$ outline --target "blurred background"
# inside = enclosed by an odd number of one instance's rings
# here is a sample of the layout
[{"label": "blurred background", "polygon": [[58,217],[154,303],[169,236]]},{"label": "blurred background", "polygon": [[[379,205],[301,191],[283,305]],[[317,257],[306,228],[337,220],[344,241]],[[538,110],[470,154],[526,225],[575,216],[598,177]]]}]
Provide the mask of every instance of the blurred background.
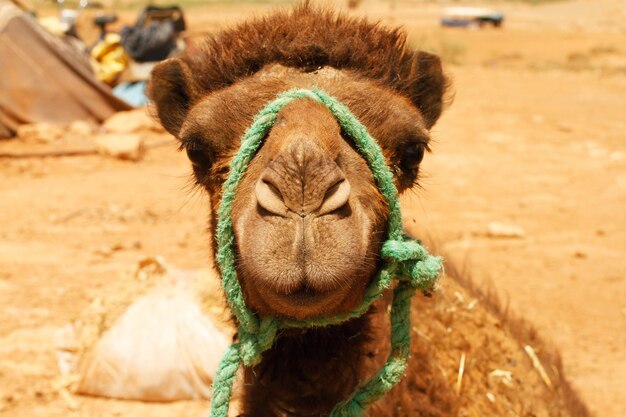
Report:
[{"label": "blurred background", "polygon": [[[402,198],[407,229],[436,243],[438,249],[483,288],[495,292],[508,308],[534,325],[542,337],[560,351],[567,376],[595,416],[619,417],[626,415],[626,105],[626,3],[622,0],[446,1],[357,0],[312,2],[406,29],[411,46],[439,54],[453,83],[454,98],[433,130],[433,152],[425,158],[421,186]],[[72,351],[74,345],[59,340],[59,330],[110,295],[128,291],[127,281],[147,259],[164,259],[182,268],[201,268],[208,263],[207,204],[205,195],[189,186],[190,165],[173,140],[149,119],[143,89],[153,62],[195,46],[206,34],[296,2],[191,0],[170,3],[127,0],[68,2],[0,0],[0,138],[0,280],[0,415],[23,416],[198,415],[207,404],[172,403],[149,406],[91,398],[76,400],[64,387],[71,383],[59,377],[58,349]]]}]

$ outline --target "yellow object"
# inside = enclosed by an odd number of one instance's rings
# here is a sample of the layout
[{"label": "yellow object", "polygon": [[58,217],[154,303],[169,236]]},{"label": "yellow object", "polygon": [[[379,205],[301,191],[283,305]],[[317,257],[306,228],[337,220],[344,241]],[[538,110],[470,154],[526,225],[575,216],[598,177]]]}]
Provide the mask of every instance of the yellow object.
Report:
[{"label": "yellow object", "polygon": [[91,50],[91,62],[97,77],[102,81],[110,85],[114,85],[131,60],[126,53],[120,42],[121,38],[118,34],[110,33],[105,36],[104,40],[99,41]]}]

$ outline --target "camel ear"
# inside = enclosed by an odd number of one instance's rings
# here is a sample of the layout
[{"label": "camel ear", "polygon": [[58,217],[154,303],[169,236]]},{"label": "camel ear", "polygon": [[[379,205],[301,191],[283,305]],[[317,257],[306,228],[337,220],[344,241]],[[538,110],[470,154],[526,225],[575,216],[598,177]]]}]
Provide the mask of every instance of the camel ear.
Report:
[{"label": "camel ear", "polygon": [[444,98],[445,92],[448,86],[448,80],[443,72],[440,58],[436,55],[421,51],[416,51],[413,58],[409,80],[410,84],[409,89],[412,101],[420,110],[424,118],[428,130],[433,126],[440,116],[444,105]]},{"label": "camel ear", "polygon": [[165,129],[175,136],[177,136],[190,108],[193,96],[191,71],[187,64],[179,58],[170,58],[155,66],[151,74],[151,80],[148,89],[148,95],[153,105],[159,120]]}]

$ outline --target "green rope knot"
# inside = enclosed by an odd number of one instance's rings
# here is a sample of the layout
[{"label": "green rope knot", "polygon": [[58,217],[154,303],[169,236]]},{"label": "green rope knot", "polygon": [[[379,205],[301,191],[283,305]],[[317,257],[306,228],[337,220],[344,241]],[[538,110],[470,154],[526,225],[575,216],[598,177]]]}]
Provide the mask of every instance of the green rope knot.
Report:
[{"label": "green rope knot", "polygon": [[271,347],[275,338],[278,327],[278,322],[274,319],[264,318],[259,321],[259,329],[258,333],[249,333],[245,331],[239,331],[238,334],[240,341],[240,354],[243,364],[247,366],[253,366],[257,364],[261,361],[263,352]]},{"label": "green rope knot", "polygon": [[417,289],[427,291],[432,290],[440,274],[442,266],[442,258],[430,256],[426,250],[419,241],[403,233],[400,239],[392,240],[394,239],[387,240],[383,245],[381,251],[381,255],[383,259],[387,260],[393,273],[395,273],[401,281],[408,280],[411,286]]},{"label": "green rope knot", "polygon": [[[231,162],[229,175],[223,186],[222,197],[218,211],[216,232],[217,250],[216,260],[221,272],[223,289],[230,307],[238,322],[238,341],[231,346],[224,355],[214,378],[211,408],[211,417],[227,417],[234,379],[241,364],[252,367],[261,361],[263,352],[271,348],[279,329],[335,325],[365,314],[373,303],[390,287],[395,276],[400,284],[395,287],[391,311],[391,351],[385,364],[374,377],[360,385],[349,398],[337,405],[331,412],[331,417],[362,417],[366,408],[389,391],[404,376],[410,351],[411,334],[410,315],[411,299],[417,289],[431,291],[441,271],[442,258],[430,256],[420,243],[403,233],[402,220],[398,195],[393,176],[377,143],[347,107],[321,90],[316,88],[312,90],[294,89],[282,93],[259,112],[241,140],[240,148]],[[385,262],[368,289],[361,304],[351,312],[337,316],[299,320],[286,318],[260,317],[247,307],[236,271],[235,243],[231,212],[237,189],[250,162],[262,144],[280,111],[291,102],[300,99],[308,99],[324,104],[336,119],[343,130],[354,142],[356,148],[368,164],[379,190],[387,202],[388,214],[387,239],[382,246],[381,255]]]}]

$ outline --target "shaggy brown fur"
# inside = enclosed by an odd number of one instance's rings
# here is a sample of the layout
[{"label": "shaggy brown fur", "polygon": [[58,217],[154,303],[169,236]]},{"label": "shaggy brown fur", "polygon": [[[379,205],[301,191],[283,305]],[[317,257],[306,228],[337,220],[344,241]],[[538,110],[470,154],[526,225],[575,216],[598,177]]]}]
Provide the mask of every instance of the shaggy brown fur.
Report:
[{"label": "shaggy brown fur", "polygon": [[[305,4],[289,12],[279,12],[265,18],[253,20],[209,38],[195,53],[184,56],[180,63],[183,70],[174,77],[193,78],[193,87],[188,91],[177,90],[181,101],[194,102],[205,94],[226,87],[257,72],[270,63],[279,63],[285,66],[311,71],[327,66],[339,69],[352,70],[369,79],[377,80],[383,85],[391,88],[409,98],[420,110],[429,129],[440,116],[443,106],[443,94],[447,86],[447,81],[441,70],[440,62],[437,56],[420,51],[413,51],[407,46],[405,33],[398,29],[388,29],[361,19],[348,18],[329,11],[314,10]],[[179,123],[182,109],[171,109],[158,115],[166,126]],[[158,104],[160,98],[158,90],[152,90],[151,95]],[[154,74],[160,76],[166,69],[162,68]],[[176,85],[179,80],[173,80]]]},{"label": "shaggy brown fur", "polygon": [[[280,338],[259,366],[246,370],[246,382],[255,384],[258,388],[246,390],[247,416],[285,416],[312,417],[327,416],[334,405],[347,397],[358,383],[381,367],[389,351],[385,341],[389,336],[389,324],[385,314],[381,314],[379,306],[366,316],[341,326],[303,331],[293,331]],[[427,346],[423,340],[415,340],[412,347],[412,357],[405,378],[382,400],[370,407],[368,415],[374,417],[440,417],[455,416],[458,409],[456,398],[439,370],[431,367],[430,354],[432,347]]]},{"label": "shaggy brown fur", "polygon": [[[179,138],[193,165],[196,181],[210,192],[214,220],[229,163],[254,115],[279,93],[291,88],[321,88],[347,105],[378,141],[402,191],[416,182],[421,161],[429,141],[428,130],[440,115],[446,83],[437,56],[408,50],[402,32],[384,29],[378,25],[314,10],[306,4],[289,13],[278,13],[264,19],[257,19],[213,37],[201,48],[156,66],[149,91],[163,126]],[[238,274],[248,306],[260,314],[301,318],[336,314],[355,308],[380,264],[378,256],[387,218],[385,205],[365,161],[356,151],[326,108],[307,99],[289,104],[281,112],[258,154],[252,159],[233,204],[232,216],[238,255]],[[246,371],[244,416],[323,416],[382,365],[386,358],[389,336],[386,315],[389,300],[383,299],[362,318],[329,328],[283,332],[258,366]],[[454,413],[453,399],[437,374],[428,370],[427,350],[415,345],[412,352],[421,359],[409,364],[409,377],[370,410],[372,416],[442,416]]]},{"label": "shaggy brown fur", "polygon": [[[503,303],[492,286],[478,285],[467,267],[446,260],[445,268],[446,276],[456,281],[473,297],[480,301],[489,312],[500,319],[503,327],[521,346],[530,345],[534,347],[542,364],[547,365],[545,369],[557,392],[562,396],[566,411],[573,417],[592,417],[593,415],[579,395],[571,385],[565,374],[561,356],[558,350],[541,337],[533,325],[509,310],[508,305]],[[427,245],[448,259],[452,259],[431,239],[427,239]]]}]

